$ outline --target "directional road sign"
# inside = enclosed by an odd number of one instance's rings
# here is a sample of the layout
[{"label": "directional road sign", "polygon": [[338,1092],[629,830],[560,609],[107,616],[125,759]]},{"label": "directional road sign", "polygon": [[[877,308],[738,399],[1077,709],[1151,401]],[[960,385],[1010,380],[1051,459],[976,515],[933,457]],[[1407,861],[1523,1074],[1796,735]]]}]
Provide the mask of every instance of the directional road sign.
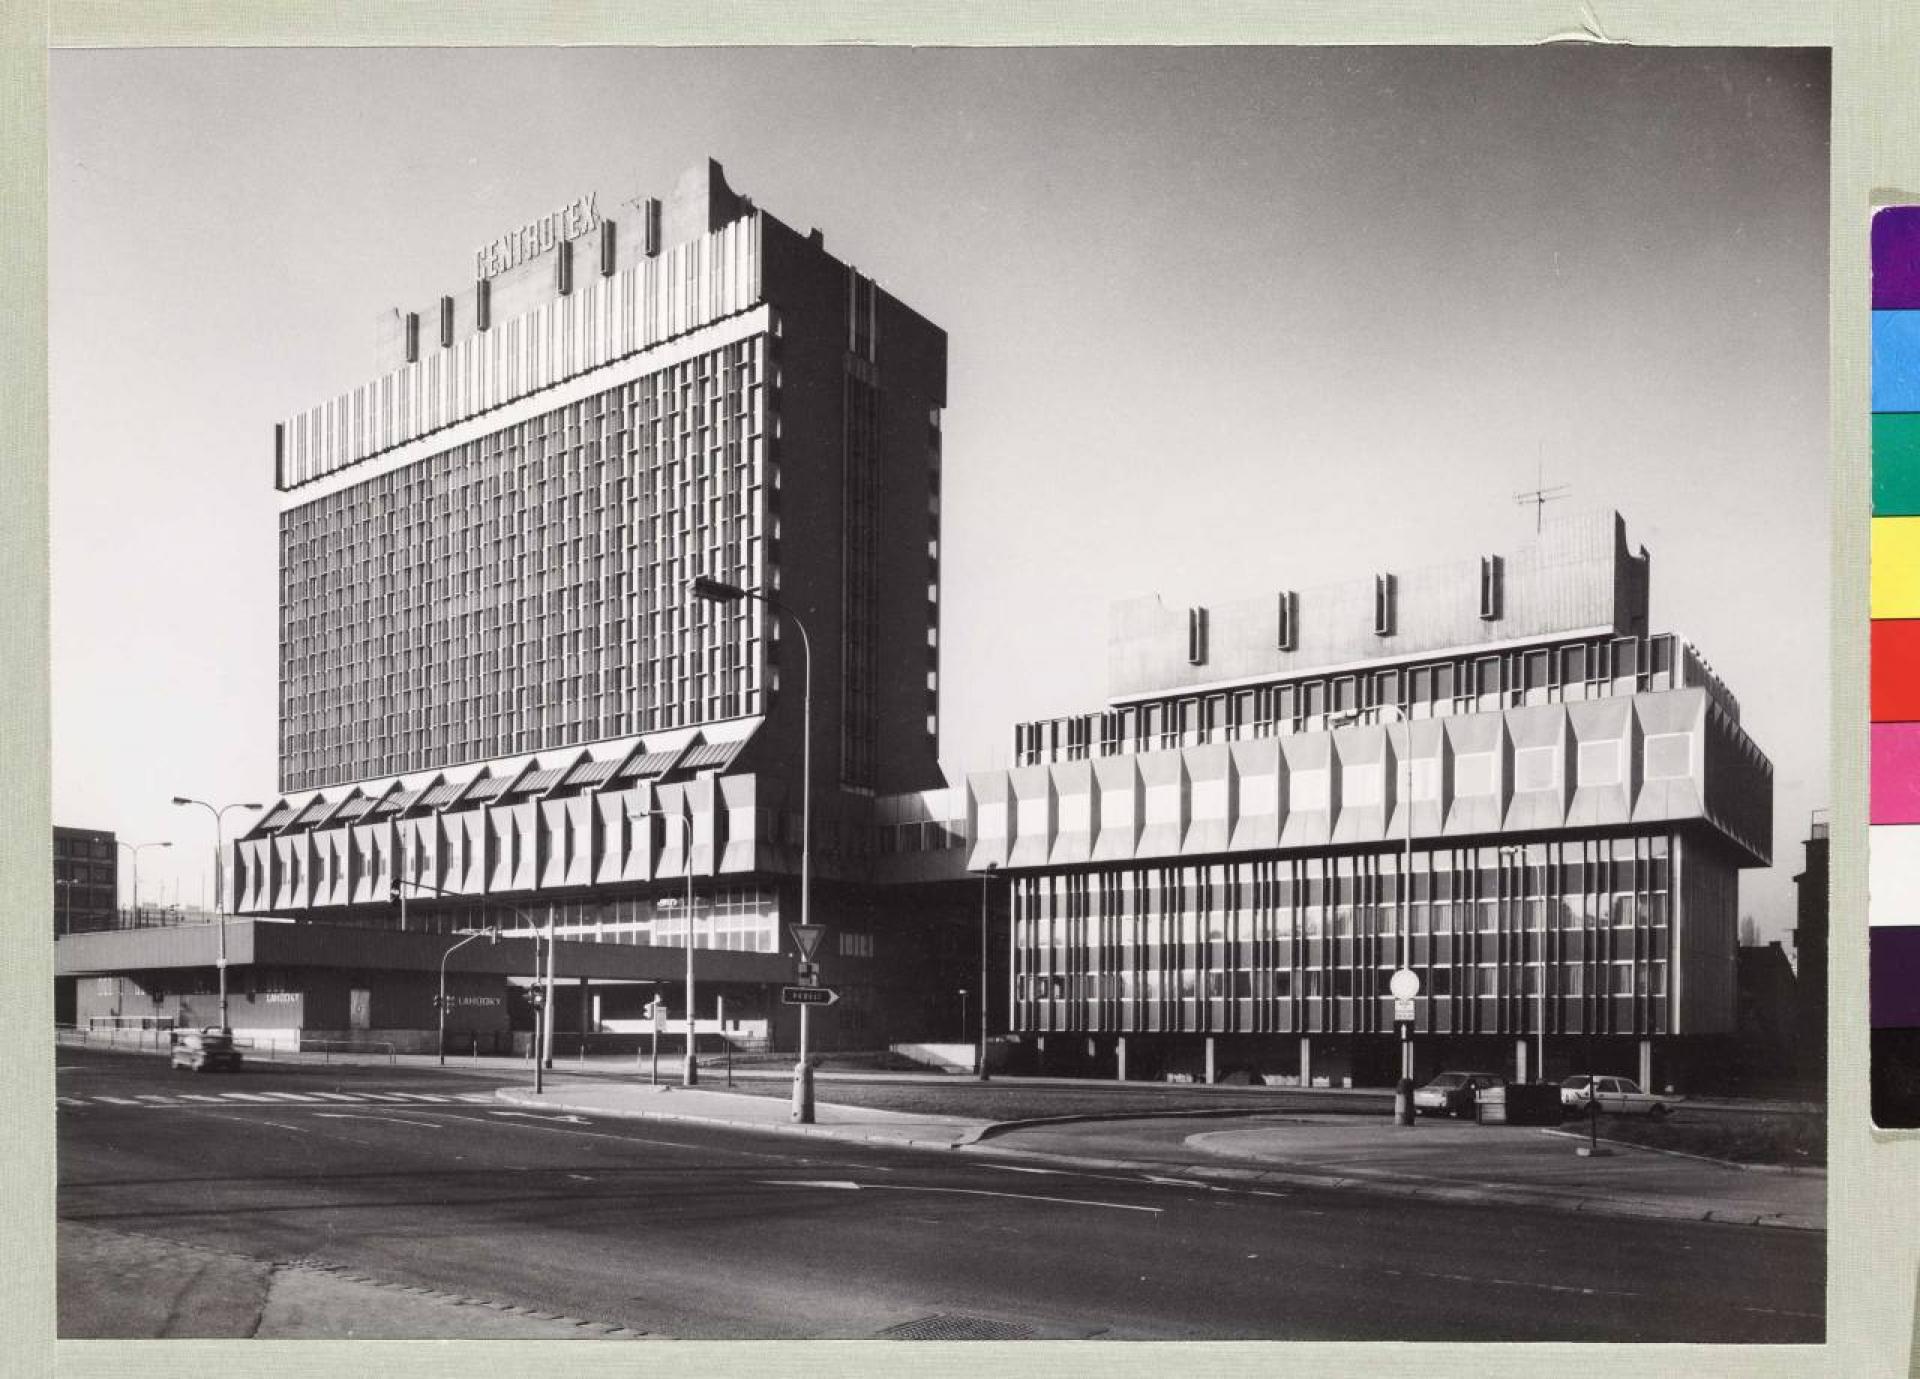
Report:
[{"label": "directional road sign", "polygon": [[797,986],[783,986],[782,991],[782,1003],[790,1005],[833,1005],[839,998],[839,993],[832,988]]}]

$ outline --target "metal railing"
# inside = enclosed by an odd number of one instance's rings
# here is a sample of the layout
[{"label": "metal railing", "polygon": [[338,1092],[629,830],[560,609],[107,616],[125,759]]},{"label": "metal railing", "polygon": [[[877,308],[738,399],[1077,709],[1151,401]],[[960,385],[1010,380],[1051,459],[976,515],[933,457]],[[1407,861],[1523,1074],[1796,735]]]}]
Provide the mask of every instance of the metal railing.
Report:
[{"label": "metal railing", "polygon": [[323,1064],[329,1062],[334,1051],[338,1050],[344,1053],[385,1053],[387,1063],[391,1065],[397,1063],[397,1047],[393,1042],[372,1040],[317,1040],[301,1038],[297,1049],[288,1051],[297,1053],[320,1052]]}]

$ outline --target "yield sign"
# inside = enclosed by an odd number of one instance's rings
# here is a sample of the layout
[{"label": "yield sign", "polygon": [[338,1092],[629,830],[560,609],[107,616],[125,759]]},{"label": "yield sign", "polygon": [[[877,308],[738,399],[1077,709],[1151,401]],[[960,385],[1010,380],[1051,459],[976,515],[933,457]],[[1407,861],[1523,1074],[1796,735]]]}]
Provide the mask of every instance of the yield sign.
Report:
[{"label": "yield sign", "polygon": [[802,961],[812,961],[818,948],[825,931],[825,926],[810,924],[789,924],[789,930],[796,944]]}]

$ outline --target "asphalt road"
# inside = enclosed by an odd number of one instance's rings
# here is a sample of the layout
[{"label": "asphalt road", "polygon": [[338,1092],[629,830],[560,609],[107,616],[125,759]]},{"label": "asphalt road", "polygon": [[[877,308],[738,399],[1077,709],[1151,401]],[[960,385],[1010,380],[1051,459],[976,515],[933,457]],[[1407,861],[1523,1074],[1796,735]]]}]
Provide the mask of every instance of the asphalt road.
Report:
[{"label": "asphalt road", "polygon": [[[491,1102],[491,1080],[448,1072],[358,1067],[256,1068],[233,1077],[171,1074],[159,1058],[59,1050],[61,1219],[273,1260],[335,1265],[380,1280],[565,1314],[658,1335],[713,1339],[906,1336],[1205,1339],[1357,1339],[1816,1342],[1821,1339],[1825,1236],[1820,1233],[1433,1204],[1354,1192],[1238,1190],[1149,1178],[702,1127],[525,1112]],[[97,1335],[69,1316],[62,1335]]]}]

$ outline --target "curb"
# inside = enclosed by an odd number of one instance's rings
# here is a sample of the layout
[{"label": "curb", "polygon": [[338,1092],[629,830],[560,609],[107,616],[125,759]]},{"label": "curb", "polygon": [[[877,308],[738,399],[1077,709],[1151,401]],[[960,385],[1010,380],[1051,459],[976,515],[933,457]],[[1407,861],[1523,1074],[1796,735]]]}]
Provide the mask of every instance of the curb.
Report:
[{"label": "curb", "polygon": [[993,1127],[992,1123],[967,1128],[954,1135],[936,1139],[880,1133],[866,1133],[815,1123],[810,1125],[775,1121],[736,1121],[709,1115],[649,1109],[616,1109],[576,1102],[554,1100],[517,1088],[500,1088],[494,1094],[496,1099],[511,1105],[532,1107],[575,1114],[603,1116],[618,1119],[655,1120],[705,1125],[810,1138],[820,1138],[927,1149],[954,1150],[971,1144]]},{"label": "curb", "polygon": [[[1171,1111],[1132,1111],[1071,1114],[1047,1117],[1036,1117],[989,1123],[975,1139],[993,1138],[1008,1132],[1059,1125],[1139,1120],[1257,1117],[1283,1117],[1295,1120],[1308,1113],[1287,1109],[1264,1111],[1242,1107],[1175,1110]],[[1316,1113],[1357,1116],[1363,1113],[1341,1111]]]},{"label": "curb", "polygon": [[1026,1159],[1070,1166],[1137,1173],[1168,1181],[1190,1180],[1196,1186],[1211,1187],[1214,1182],[1275,1184],[1315,1190],[1351,1190],[1457,1204],[1522,1206],[1579,1214],[1716,1223],[1824,1232],[1825,1223],[1810,1223],[1778,1213],[1727,1212],[1698,1206],[1569,1197],[1562,1195],[1462,1185],[1428,1184],[1360,1176],[1333,1176],[1274,1168],[1239,1168],[1063,1155],[980,1143],[989,1136],[1033,1122],[990,1123],[970,1129],[957,1136],[938,1140],[843,1130],[830,1126],[732,1121],[717,1117],[651,1110],[622,1110],[539,1099],[520,1088],[502,1088],[495,1091],[496,1098],[509,1104],[539,1106],[558,1111],[623,1119],[676,1121],[797,1136],[890,1145],[894,1147],[972,1152],[984,1156]]},{"label": "curb", "polygon": [[983,1151],[990,1154],[1086,1167],[1142,1173],[1162,1180],[1195,1179],[1197,1187],[1213,1180],[1275,1184],[1314,1190],[1352,1190],[1427,1200],[1480,1205],[1493,1204],[1539,1208],[1583,1215],[1602,1215],[1742,1225],[1823,1232],[1826,1226],[1775,1213],[1730,1212],[1651,1202],[1572,1198],[1560,1195],[1462,1185],[1433,1185],[1368,1177],[1321,1175],[1281,1169],[1233,1169],[1210,1166],[1059,1155],[997,1147]]},{"label": "curb", "polygon": [[[1648,1145],[1605,1137],[1595,1137],[1599,1143],[1645,1152],[1707,1163],[1737,1171],[1826,1179],[1827,1171],[1824,1167],[1814,1166],[1801,1167],[1783,1164],[1749,1164],[1696,1153]],[[1543,1127],[1541,1134],[1582,1140],[1590,1138],[1586,1133]]]}]

